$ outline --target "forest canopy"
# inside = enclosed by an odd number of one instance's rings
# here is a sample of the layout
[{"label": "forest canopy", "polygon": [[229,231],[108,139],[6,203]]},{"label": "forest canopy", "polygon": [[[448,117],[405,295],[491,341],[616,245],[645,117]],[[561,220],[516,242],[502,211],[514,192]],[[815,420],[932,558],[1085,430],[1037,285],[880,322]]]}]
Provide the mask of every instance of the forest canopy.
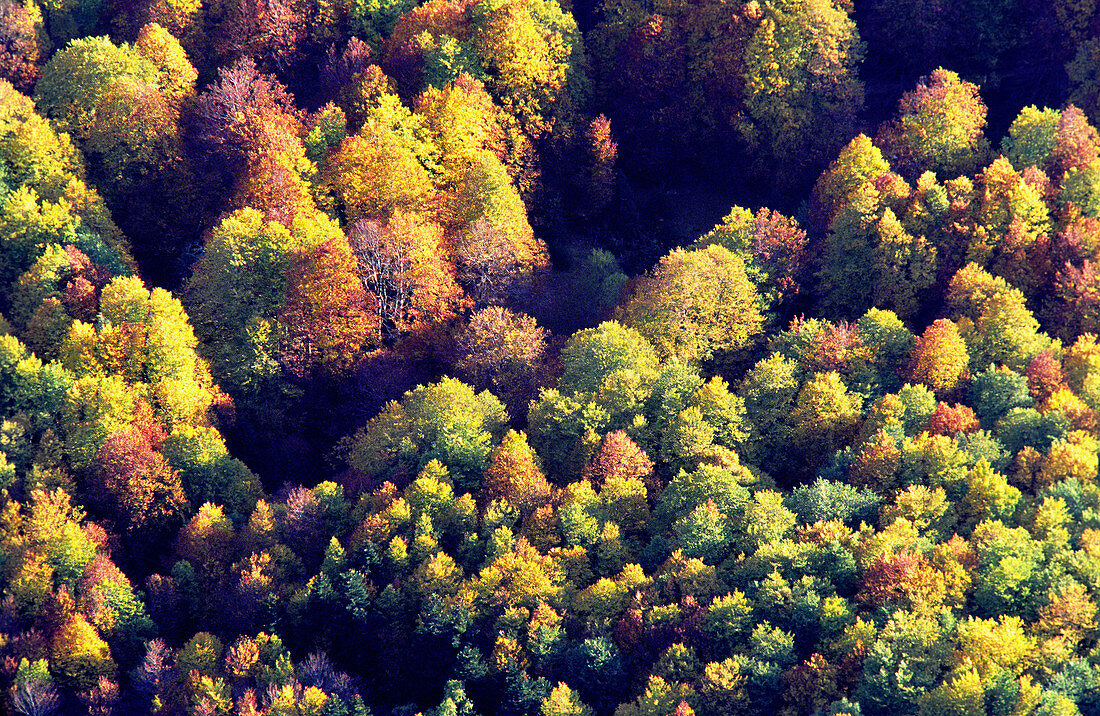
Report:
[{"label": "forest canopy", "polygon": [[1094,2],[843,0],[584,0],[0,0],[0,712],[29,716],[518,716],[939,715],[1088,716],[1100,713],[1100,14]]}]

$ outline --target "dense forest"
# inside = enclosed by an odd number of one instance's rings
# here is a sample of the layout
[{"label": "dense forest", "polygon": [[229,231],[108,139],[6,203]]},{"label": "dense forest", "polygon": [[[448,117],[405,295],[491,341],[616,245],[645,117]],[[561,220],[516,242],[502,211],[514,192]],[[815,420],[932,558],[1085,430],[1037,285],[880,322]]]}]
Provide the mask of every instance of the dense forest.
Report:
[{"label": "dense forest", "polygon": [[22,715],[355,716],[1100,715],[1100,8],[1094,0],[432,0],[0,0],[0,712]]}]

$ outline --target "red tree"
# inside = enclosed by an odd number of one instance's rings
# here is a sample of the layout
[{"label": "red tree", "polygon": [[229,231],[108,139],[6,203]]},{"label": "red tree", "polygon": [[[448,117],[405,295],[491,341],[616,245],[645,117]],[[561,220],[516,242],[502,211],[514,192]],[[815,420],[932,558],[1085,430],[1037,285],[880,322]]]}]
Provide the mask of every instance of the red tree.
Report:
[{"label": "red tree", "polygon": [[92,501],[98,503],[113,517],[133,531],[160,526],[179,517],[186,506],[186,499],[178,474],[169,467],[163,455],[155,451],[143,435],[136,430],[126,430],[110,435],[96,456],[94,478],[90,487]]}]

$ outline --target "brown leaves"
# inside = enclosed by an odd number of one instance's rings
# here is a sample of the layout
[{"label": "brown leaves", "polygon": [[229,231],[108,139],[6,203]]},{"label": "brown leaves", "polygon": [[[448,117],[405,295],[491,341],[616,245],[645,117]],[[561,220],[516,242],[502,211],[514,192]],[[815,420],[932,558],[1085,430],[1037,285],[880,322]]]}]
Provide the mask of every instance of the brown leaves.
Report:
[{"label": "brown leaves", "polygon": [[860,601],[875,607],[894,605],[910,608],[933,607],[943,602],[945,592],[943,576],[933,568],[926,557],[919,553],[901,549],[897,554],[887,553],[879,557],[866,571],[862,588],[857,596]]},{"label": "brown leaves", "polygon": [[178,474],[169,467],[163,455],[155,451],[144,436],[133,429],[113,434],[106,440],[95,459],[95,477],[92,483],[92,501],[100,504],[130,529],[139,530],[143,528],[163,524],[179,517],[186,506],[186,499]]},{"label": "brown leaves", "polygon": [[980,425],[975,413],[970,407],[956,403],[953,407],[941,401],[929,421],[926,431],[938,435],[954,436],[960,432],[972,432],[978,430]]},{"label": "brown leaves", "polygon": [[357,270],[362,283],[375,295],[378,319],[377,326],[380,337],[394,338],[400,334],[413,332],[425,337],[431,326],[445,324],[456,316],[462,301],[462,292],[455,280],[453,265],[447,261],[442,227],[416,215],[397,213],[386,224],[365,220],[358,221],[349,231],[348,238],[357,261]]},{"label": "brown leaves", "polygon": [[528,402],[536,396],[539,388],[547,384],[551,378],[548,362],[547,340],[550,333],[542,328],[529,316],[496,306],[491,306],[472,314],[469,323],[457,339],[455,367],[479,390],[489,389],[504,400],[511,415],[521,415],[525,412]]},{"label": "brown leaves", "polygon": [[219,70],[219,79],[198,98],[193,114],[195,139],[208,151],[233,164],[242,164],[255,132],[254,123],[265,114],[280,114],[294,116],[293,101],[286,88],[273,77],[261,74],[251,58],[243,58]]},{"label": "brown leaves", "polygon": [[654,463],[645,452],[638,447],[623,430],[609,432],[604,438],[597,452],[584,467],[582,477],[592,482],[595,487],[601,487],[610,479],[630,480],[634,479],[641,480],[651,489],[656,486],[650,479],[653,474]]},{"label": "brown leaves", "polygon": [[377,334],[376,298],[364,290],[357,274],[355,257],[347,243],[336,239],[331,239],[312,249],[297,249],[292,253],[286,298],[281,319],[284,330],[280,343],[281,360],[294,376],[303,378],[319,367],[337,373],[350,369],[364,346]]},{"label": "brown leaves", "polygon": [[486,471],[481,494],[486,502],[492,499],[505,499],[526,514],[547,503],[550,498],[550,486],[536,461],[536,457],[524,434],[509,431],[491,455],[489,467]]},{"label": "brown leaves", "polygon": [[37,5],[31,3],[21,4],[13,0],[0,0],[0,78],[10,81],[18,91],[29,93],[39,75],[38,63],[40,59],[40,51],[36,29],[36,24],[41,25],[42,17]]}]

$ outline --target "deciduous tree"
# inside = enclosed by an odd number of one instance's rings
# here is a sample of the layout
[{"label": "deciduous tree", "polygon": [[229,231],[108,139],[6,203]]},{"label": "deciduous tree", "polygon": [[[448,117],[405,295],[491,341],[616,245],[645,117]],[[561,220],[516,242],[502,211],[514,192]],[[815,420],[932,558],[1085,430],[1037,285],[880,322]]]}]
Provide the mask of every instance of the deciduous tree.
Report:
[{"label": "deciduous tree", "polygon": [[915,88],[902,96],[894,119],[881,128],[876,140],[893,167],[902,174],[914,178],[925,170],[934,171],[945,179],[971,173],[985,162],[989,151],[989,144],[983,133],[987,111],[974,84],[961,80],[956,73],[940,68],[920,80]]},{"label": "deciduous tree", "polygon": [[373,307],[374,298],[365,291],[357,273],[356,259],[348,243],[341,237],[330,239],[315,247],[295,249],[291,256],[286,297],[280,320],[284,331],[280,347],[283,362],[295,376],[304,377],[318,367],[336,373],[347,371],[354,363],[360,351],[377,333],[377,312]]},{"label": "deciduous tree", "polygon": [[970,360],[966,345],[955,323],[947,319],[938,319],[929,326],[921,336],[917,338],[910,357],[907,372],[911,381],[922,383],[939,393],[947,393],[958,387],[967,376]]},{"label": "deciduous tree", "polygon": [[526,314],[518,314],[501,307],[490,307],[473,314],[468,324],[458,338],[456,368],[479,390],[489,389],[504,400],[512,415],[522,415],[531,399],[537,395],[538,389],[549,382],[550,372],[547,340],[550,334]]},{"label": "deciduous tree", "polygon": [[47,40],[41,11],[36,3],[32,2],[19,3],[14,0],[4,0],[0,5],[0,44],[4,49],[0,54],[0,78],[9,81],[17,89],[23,92],[29,92],[39,76],[39,63],[44,52]]},{"label": "deciduous tree", "polygon": [[675,250],[664,258],[652,273],[641,279],[617,315],[623,323],[636,329],[650,340],[662,358],[673,358],[690,363],[697,363],[719,357],[732,357],[751,347],[762,327],[763,321],[755,288],[746,275],[744,262],[722,246],[712,245],[693,251]]}]

